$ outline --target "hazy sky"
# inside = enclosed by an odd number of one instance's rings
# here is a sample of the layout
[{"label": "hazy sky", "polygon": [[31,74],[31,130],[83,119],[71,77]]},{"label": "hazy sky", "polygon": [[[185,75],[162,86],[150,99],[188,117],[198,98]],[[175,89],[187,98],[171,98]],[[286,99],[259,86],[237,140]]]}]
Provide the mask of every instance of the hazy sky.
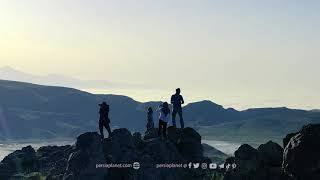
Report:
[{"label": "hazy sky", "polygon": [[97,79],[123,83],[143,84],[142,89],[96,89],[91,91],[96,92],[125,94],[142,101],[153,100],[167,100],[176,87],[181,87],[187,102],[205,99],[209,99],[227,107],[231,106],[240,109],[267,106],[284,106],[309,109],[320,108],[320,70],[320,1],[312,0],[307,1],[295,0],[222,0],[218,1],[186,0],[177,1],[171,0],[58,0],[0,0],[0,66],[9,66],[19,70],[37,75],[59,74],[81,79]]}]

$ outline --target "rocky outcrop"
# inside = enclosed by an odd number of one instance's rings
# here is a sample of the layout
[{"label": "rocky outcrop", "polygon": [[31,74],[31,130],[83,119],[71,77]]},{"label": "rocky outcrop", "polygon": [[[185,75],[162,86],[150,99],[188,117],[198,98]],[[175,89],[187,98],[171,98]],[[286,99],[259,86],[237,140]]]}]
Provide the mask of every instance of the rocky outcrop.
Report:
[{"label": "rocky outcrop", "polygon": [[[20,176],[26,177],[41,178],[45,177],[48,180],[93,180],[108,179],[116,180],[120,179],[131,180],[177,180],[181,179],[196,180],[210,180],[210,175],[209,170],[197,169],[189,169],[188,165],[191,160],[195,160],[199,163],[205,162],[210,163],[209,159],[203,156],[203,151],[201,143],[201,137],[193,128],[178,129],[171,127],[168,130],[168,139],[157,138],[157,129],[152,129],[145,133],[143,137],[140,133],[132,133],[124,128],[114,130],[109,138],[101,139],[100,135],[96,132],[88,132],[83,134],[78,137],[75,144],[71,146],[61,146],[63,147],[51,146],[41,147],[37,152],[30,146],[22,149],[11,154],[5,158],[0,167],[0,179],[4,180],[15,177],[22,179]],[[181,164],[181,168],[157,168],[158,164]],[[108,167],[111,165],[117,166],[126,164],[130,167],[123,168]],[[140,163],[140,168],[134,170],[133,165],[136,161]]]},{"label": "rocky outcrop", "polygon": [[177,145],[178,149],[184,158],[189,161],[196,162],[200,161],[203,156],[203,148],[201,142],[201,138],[200,134],[195,131],[194,129],[190,128],[184,128],[181,132],[179,139],[177,141]]},{"label": "rocky outcrop", "polygon": [[25,147],[12,153],[3,159],[3,160],[0,164],[0,179],[4,180],[12,178],[15,179],[35,179],[45,176],[49,179],[62,179],[66,169],[69,155],[73,150],[72,146],[46,146],[39,148],[37,152],[30,146]]},{"label": "rocky outcrop", "polygon": [[291,133],[287,134],[285,138],[283,140],[283,147],[286,147],[291,139],[293,137],[297,134],[299,133],[297,132],[295,133]]},{"label": "rocky outcrop", "polygon": [[104,172],[96,168],[96,164],[101,164],[106,162],[106,159],[104,155],[103,148],[101,143],[101,139],[99,134],[95,132],[88,132],[78,136],[75,147],[75,151],[70,154],[68,161],[67,167],[63,179],[67,180],[86,179],[102,179],[104,176]]},{"label": "rocky outcrop", "polygon": [[236,163],[236,169],[226,170],[224,180],[238,180],[242,179],[257,180],[320,180],[320,154],[319,156],[320,149],[320,124],[311,124],[306,126],[305,126],[298,132],[289,134],[283,139],[284,149],[279,145],[271,141],[268,142],[259,146],[257,150],[248,145],[242,145],[235,153],[235,157],[226,159],[226,164]]},{"label": "rocky outcrop", "polygon": [[39,163],[39,170],[43,176],[46,176],[48,180],[55,179],[62,179],[66,169],[68,161],[69,155],[74,151],[74,147],[70,145],[66,145],[68,146],[48,146],[40,147],[37,151],[37,156]]},{"label": "rocky outcrop", "polygon": [[313,180],[320,180],[320,154],[319,156],[320,148],[320,124],[311,124],[304,127],[290,139],[285,148],[283,158],[283,164],[282,164],[285,174],[295,180],[306,180],[304,179]]},{"label": "rocky outcrop", "polygon": [[257,150],[258,150],[258,154],[259,164],[261,167],[281,167],[282,163],[283,155],[283,148],[278,144],[274,142],[270,141],[265,144],[260,145]]},{"label": "rocky outcrop", "polygon": [[34,149],[30,146],[25,147],[21,149],[23,150],[14,151],[16,152],[12,153],[6,157],[1,161],[0,168],[0,179],[8,179],[12,176],[19,173],[28,173],[36,171],[40,170],[39,169],[39,162],[37,158],[36,157],[36,153]]},{"label": "rocky outcrop", "polygon": [[[15,179],[41,179],[45,178],[48,180],[83,180],[90,179],[94,180],[107,179],[118,180],[116,179],[137,180],[178,180],[182,179],[193,180],[207,180],[211,179],[238,180],[320,180],[320,125],[309,125],[304,127],[298,132],[287,135],[284,139],[285,149],[276,143],[271,141],[261,145],[256,149],[247,144],[242,145],[235,153],[234,157],[227,158],[225,162],[225,168],[214,171],[205,170],[200,168],[196,169],[188,169],[189,162],[210,163],[211,161],[203,155],[203,146],[201,143],[201,137],[193,128],[178,129],[171,127],[168,128],[168,134],[167,139],[157,138],[157,129],[152,129],[146,132],[143,136],[139,133],[132,133],[126,129],[117,129],[112,132],[111,137],[102,140],[97,132],[88,132],[83,134],[78,137],[74,145],[64,146],[59,147],[55,146],[48,146],[42,147],[36,151],[30,146],[24,148],[8,155],[0,164],[0,180]],[[156,168],[160,164],[182,164],[182,168]],[[124,164],[128,164],[128,168],[111,168],[104,165],[115,165]],[[134,169],[133,167],[134,162],[139,162],[141,167]]]},{"label": "rocky outcrop", "polygon": [[[244,179],[253,180],[279,180],[283,179],[281,168],[283,149],[281,146],[271,141],[261,145],[256,149],[247,144],[242,145],[235,153],[235,158],[229,158],[226,160],[225,167],[229,166],[229,169],[226,169],[224,180],[240,180]],[[236,166],[234,169],[231,164],[235,164]]]}]

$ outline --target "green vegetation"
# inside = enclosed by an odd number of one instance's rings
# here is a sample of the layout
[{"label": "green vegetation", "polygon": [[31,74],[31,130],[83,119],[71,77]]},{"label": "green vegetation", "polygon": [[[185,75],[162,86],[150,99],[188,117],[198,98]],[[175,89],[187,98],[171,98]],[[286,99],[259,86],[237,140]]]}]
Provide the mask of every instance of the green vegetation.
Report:
[{"label": "green vegetation", "polygon": [[47,178],[40,173],[38,172],[31,172],[33,173],[25,174],[18,174],[13,176],[10,180],[44,180]]}]

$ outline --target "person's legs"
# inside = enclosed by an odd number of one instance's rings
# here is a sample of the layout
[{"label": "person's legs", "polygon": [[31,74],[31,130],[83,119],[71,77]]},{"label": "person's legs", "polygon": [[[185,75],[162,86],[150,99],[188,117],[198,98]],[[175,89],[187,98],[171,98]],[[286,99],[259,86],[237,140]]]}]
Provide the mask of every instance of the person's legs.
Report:
[{"label": "person's legs", "polygon": [[176,127],[176,123],[175,119],[177,112],[175,109],[173,109],[172,114],[172,123],[174,127]]},{"label": "person's legs", "polygon": [[108,137],[112,136],[111,135],[111,129],[109,123],[106,123],[105,126],[106,130],[107,128],[108,133]]},{"label": "person's legs", "polygon": [[100,119],[99,121],[99,125],[100,135],[102,139],[104,139],[103,128],[103,123]]},{"label": "person's legs", "polygon": [[167,128],[167,122],[163,122],[163,135],[166,139],[167,135],[167,132],[166,134]]},{"label": "person's legs", "polygon": [[182,108],[178,110],[178,113],[180,121],[181,129],[185,128],[184,127],[184,122],[182,112]]},{"label": "person's legs", "polygon": [[162,124],[162,120],[159,120],[158,132],[158,136],[161,136],[161,132]]}]

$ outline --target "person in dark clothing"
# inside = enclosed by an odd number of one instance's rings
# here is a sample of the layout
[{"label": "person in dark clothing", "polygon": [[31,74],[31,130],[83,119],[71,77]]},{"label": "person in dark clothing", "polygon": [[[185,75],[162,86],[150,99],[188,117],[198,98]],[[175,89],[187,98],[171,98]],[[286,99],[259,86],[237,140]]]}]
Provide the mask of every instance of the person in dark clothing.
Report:
[{"label": "person in dark clothing", "polygon": [[159,113],[159,121],[158,134],[159,138],[161,135],[161,131],[163,131],[163,136],[166,137],[166,133],[168,120],[170,115],[170,110],[169,106],[167,102],[164,102],[163,104],[159,106],[157,110]]},{"label": "person in dark clothing", "polygon": [[175,94],[171,96],[171,104],[173,105],[172,118],[172,122],[174,127],[176,127],[176,123],[175,118],[177,113],[178,113],[180,121],[181,129],[185,128],[184,127],[184,122],[182,112],[182,106],[180,105],[184,104],[184,100],[182,96],[180,94],[181,91],[180,88],[177,88]]},{"label": "person in dark clothing", "polygon": [[149,107],[147,113],[147,130],[150,130],[154,128],[153,115],[153,111],[152,107]]},{"label": "person in dark clothing", "polygon": [[101,103],[103,104],[99,104],[100,108],[99,112],[100,116],[99,121],[99,127],[101,138],[104,139],[104,135],[103,130],[104,126],[107,130],[108,132],[108,137],[110,137],[111,133],[110,125],[108,124],[110,124],[109,113],[109,105],[105,102]]}]

